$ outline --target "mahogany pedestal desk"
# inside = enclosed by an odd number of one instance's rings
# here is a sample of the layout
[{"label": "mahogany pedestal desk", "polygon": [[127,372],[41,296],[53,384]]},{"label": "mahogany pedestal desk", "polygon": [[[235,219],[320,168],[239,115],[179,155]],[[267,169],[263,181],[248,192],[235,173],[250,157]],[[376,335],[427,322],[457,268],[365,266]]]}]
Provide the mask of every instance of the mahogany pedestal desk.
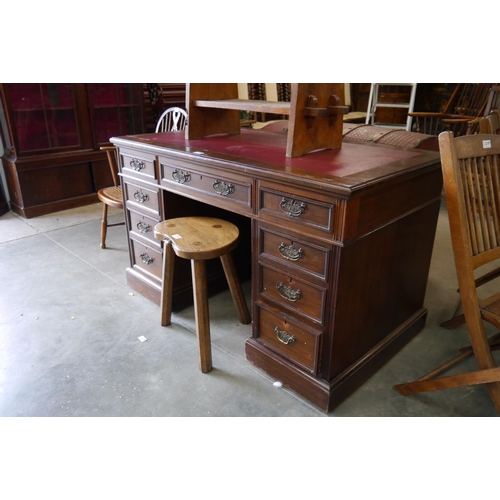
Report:
[{"label": "mahogany pedestal desk", "polygon": [[[154,224],[163,219],[221,210],[226,217],[238,217],[242,239],[240,246],[251,261],[252,295],[252,336],[244,344],[247,360],[324,411],[330,411],[357,388],[424,327],[427,312],[423,305],[440,203],[442,179],[438,153],[368,144],[343,144],[342,149],[317,151],[297,158],[285,158],[286,137],[281,134],[243,129],[239,135],[219,135],[187,141],[183,133],[152,134],[112,138],[111,142],[118,148],[128,231],[131,263],[126,272],[131,287],[158,303],[160,298],[162,250],[153,233]],[[178,273],[179,281],[174,285],[179,296],[191,296],[189,271]]]}]

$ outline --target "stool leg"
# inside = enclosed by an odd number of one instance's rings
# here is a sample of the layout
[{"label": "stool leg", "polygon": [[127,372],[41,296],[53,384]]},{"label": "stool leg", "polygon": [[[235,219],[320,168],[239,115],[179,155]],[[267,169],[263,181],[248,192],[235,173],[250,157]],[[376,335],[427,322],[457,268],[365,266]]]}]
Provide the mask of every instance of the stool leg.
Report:
[{"label": "stool leg", "polygon": [[105,242],[107,231],[107,215],[108,207],[106,203],[103,203],[103,213],[101,225],[101,248],[105,249],[106,247]]},{"label": "stool leg", "polygon": [[201,260],[191,260],[194,303],[195,318],[196,326],[196,332],[198,340],[199,356],[199,362],[200,370],[204,373],[210,372],[212,368],[210,329],[207,287],[207,277],[205,261]]},{"label": "stool leg", "polygon": [[242,324],[249,324],[251,320],[247,305],[239,280],[238,280],[236,268],[231,254],[229,253],[220,257],[224,271],[234,303],[238,313],[239,319]]},{"label": "stool leg", "polygon": [[161,306],[161,326],[167,326],[171,324],[172,301],[173,289],[173,282],[174,260],[175,256],[172,244],[169,240],[165,240],[164,245],[162,275]]}]

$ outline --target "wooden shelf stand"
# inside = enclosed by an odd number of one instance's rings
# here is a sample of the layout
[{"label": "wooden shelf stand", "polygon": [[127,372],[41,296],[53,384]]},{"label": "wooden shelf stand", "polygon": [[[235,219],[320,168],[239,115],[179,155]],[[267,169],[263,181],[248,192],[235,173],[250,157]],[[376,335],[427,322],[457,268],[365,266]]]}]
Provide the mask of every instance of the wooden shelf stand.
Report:
[{"label": "wooden shelf stand", "polygon": [[348,112],[348,107],[343,105],[344,83],[316,84],[312,83],[302,84],[292,84],[291,102],[275,102],[238,99],[237,83],[227,83],[223,84],[188,84],[186,98],[189,116],[189,122],[186,132],[186,139],[198,139],[216,134],[240,134],[239,110],[289,115],[289,129],[286,150],[286,157],[298,157],[316,150],[327,149],[340,149],[342,144],[342,130],[343,120],[342,115]]}]

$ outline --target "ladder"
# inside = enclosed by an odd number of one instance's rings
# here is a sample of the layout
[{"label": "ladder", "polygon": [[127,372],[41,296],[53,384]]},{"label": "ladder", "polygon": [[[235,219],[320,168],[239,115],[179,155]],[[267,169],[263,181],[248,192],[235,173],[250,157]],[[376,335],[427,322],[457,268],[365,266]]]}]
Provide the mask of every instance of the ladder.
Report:
[{"label": "ladder", "polygon": [[[365,124],[378,125],[394,128],[406,129],[407,131],[411,131],[412,117],[407,115],[406,123],[402,124],[384,124],[376,123],[375,120],[376,113],[378,108],[400,108],[407,109],[409,113],[413,111],[416,93],[417,83],[372,83],[371,85],[366,119]],[[406,102],[379,102],[379,92],[381,86],[393,86],[410,87],[410,91],[409,100]]]}]

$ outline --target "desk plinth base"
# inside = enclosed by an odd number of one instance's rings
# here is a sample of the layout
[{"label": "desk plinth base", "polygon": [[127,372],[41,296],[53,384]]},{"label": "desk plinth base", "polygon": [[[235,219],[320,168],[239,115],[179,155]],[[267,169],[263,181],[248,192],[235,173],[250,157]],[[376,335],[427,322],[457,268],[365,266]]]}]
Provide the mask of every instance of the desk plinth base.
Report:
[{"label": "desk plinth base", "polygon": [[[263,346],[256,337],[247,340],[245,345],[246,359],[255,366],[325,412],[330,412],[349,396],[422,330],[425,325],[428,309],[422,308],[406,322],[388,335],[371,350],[342,373],[329,382],[315,377],[292,364]],[[391,386],[386,390],[392,390]]]},{"label": "desk plinth base", "polygon": [[143,295],[150,300],[160,306],[161,290],[161,283],[154,279],[150,279],[143,274],[134,270],[133,268],[129,267],[126,271],[127,284],[134,290]]}]

